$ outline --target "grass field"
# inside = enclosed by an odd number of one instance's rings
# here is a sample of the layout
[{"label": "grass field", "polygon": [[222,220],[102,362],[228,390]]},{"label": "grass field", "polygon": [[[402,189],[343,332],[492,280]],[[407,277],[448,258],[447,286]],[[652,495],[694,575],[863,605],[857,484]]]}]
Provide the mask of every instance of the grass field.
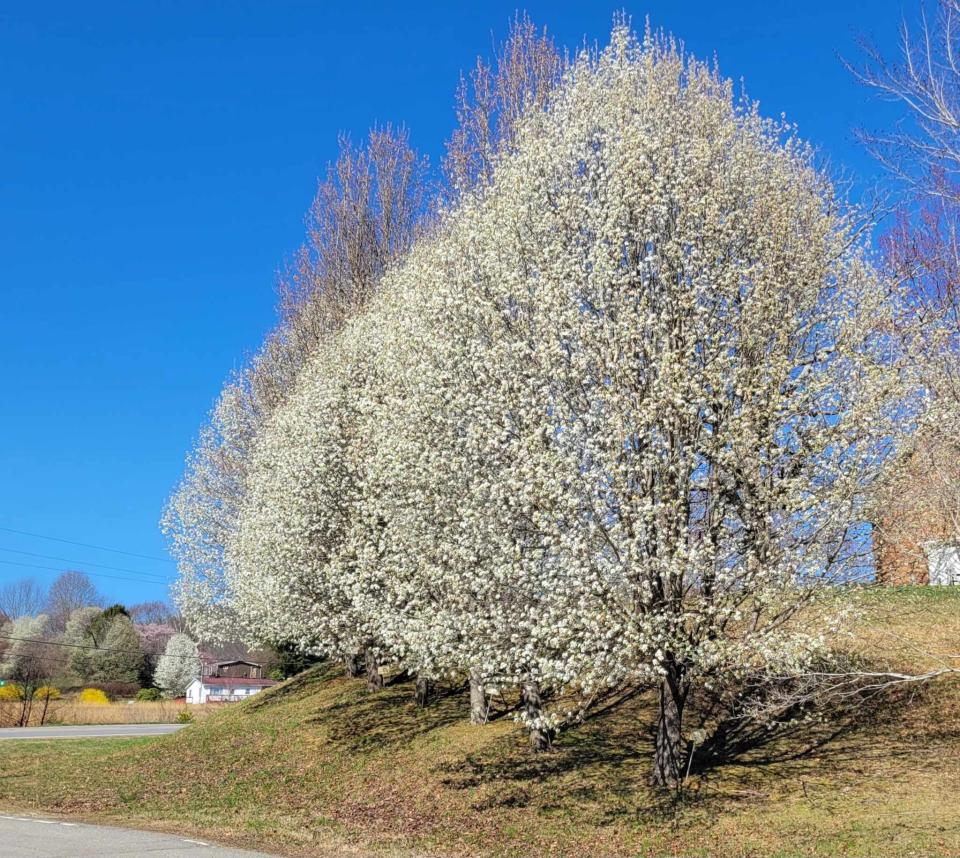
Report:
[{"label": "grass field", "polygon": [[[121,702],[98,705],[79,703],[71,699],[51,700],[45,715],[45,724],[73,725],[139,724],[154,723],[176,723],[181,713],[186,711],[195,719],[200,719],[221,708],[215,704],[207,704],[190,706],[170,700]],[[0,726],[14,726],[20,717],[21,704],[17,702],[0,702]],[[38,726],[43,708],[42,701],[36,701],[31,711],[30,726]]]},{"label": "grass field", "polygon": [[177,703],[171,700],[122,702],[99,705],[84,704],[67,700],[53,702],[48,722],[63,725],[175,723],[183,712],[187,712],[193,719],[199,719],[207,716],[222,707],[208,704],[188,706],[184,703]]},{"label": "grass field", "polygon": [[[851,710],[827,725],[814,723],[752,747],[739,756],[696,774],[681,800],[665,800],[644,785],[651,751],[649,728],[652,698],[639,694],[616,700],[581,726],[563,735],[550,754],[531,755],[520,731],[508,717],[478,728],[467,724],[464,690],[450,689],[425,711],[412,706],[410,684],[396,681],[374,696],[333,669],[318,668],[172,736],[145,740],[83,740],[6,744],[0,758],[0,807],[185,832],[290,855],[691,856],[746,858],[804,856],[959,856],[960,847],[960,676],[946,677]],[[863,596],[868,618],[850,644],[877,659],[901,666],[960,663],[960,592],[910,589]]]}]

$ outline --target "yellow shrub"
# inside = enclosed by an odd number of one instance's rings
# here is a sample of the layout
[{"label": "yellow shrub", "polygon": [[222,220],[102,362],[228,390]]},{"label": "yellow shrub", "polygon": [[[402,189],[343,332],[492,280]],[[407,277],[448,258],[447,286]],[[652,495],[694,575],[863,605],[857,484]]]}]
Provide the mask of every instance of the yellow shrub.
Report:
[{"label": "yellow shrub", "polygon": [[55,700],[61,698],[61,692],[56,687],[48,686],[40,686],[35,692],[35,699],[43,701],[44,700]]},{"label": "yellow shrub", "polygon": [[9,683],[3,686],[0,686],[0,701],[17,701],[22,699],[22,693],[20,688],[17,684]]},{"label": "yellow shrub", "polygon": [[79,702],[86,704],[101,705],[105,705],[109,703],[108,697],[102,690],[94,688],[86,688],[81,691],[77,698]]}]

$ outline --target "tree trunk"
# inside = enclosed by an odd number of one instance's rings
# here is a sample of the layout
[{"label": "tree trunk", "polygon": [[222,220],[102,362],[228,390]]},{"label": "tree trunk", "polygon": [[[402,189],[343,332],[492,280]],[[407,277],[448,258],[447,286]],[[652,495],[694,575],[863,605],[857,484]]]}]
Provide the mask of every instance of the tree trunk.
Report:
[{"label": "tree trunk", "polygon": [[528,679],[522,685],[522,702],[527,722],[532,725],[529,729],[529,739],[532,750],[536,752],[543,752],[550,748],[552,740],[551,731],[540,723],[543,716],[543,703],[540,685],[536,680]]},{"label": "tree trunk", "polygon": [[425,676],[418,674],[416,680],[415,684],[414,701],[417,706],[422,708],[427,706],[431,689],[431,683]]},{"label": "tree trunk", "polygon": [[362,655],[358,653],[354,653],[345,657],[345,668],[347,677],[358,678],[362,673]]},{"label": "tree trunk", "polygon": [[41,712],[39,725],[43,726],[46,718],[50,700],[49,689],[48,692],[44,698],[43,703],[43,707]]},{"label": "tree trunk", "polygon": [[487,701],[482,679],[477,671],[471,671],[470,676],[470,720],[472,724],[483,724],[487,722],[488,708]]},{"label": "tree trunk", "polygon": [[35,692],[35,687],[27,681],[22,686],[23,703],[20,722],[20,726],[27,727],[30,725],[30,719],[32,712],[33,700]]},{"label": "tree trunk", "polygon": [[676,668],[670,670],[661,683],[659,695],[659,713],[656,734],[653,770],[650,777],[651,786],[663,789],[679,789],[683,778],[683,765],[681,745],[682,717],[686,694],[685,685],[678,675]]},{"label": "tree trunk", "polygon": [[372,692],[377,691],[383,688],[383,678],[379,669],[379,664],[372,647],[368,646],[365,650],[364,655],[364,659],[366,667],[367,685],[368,690]]}]

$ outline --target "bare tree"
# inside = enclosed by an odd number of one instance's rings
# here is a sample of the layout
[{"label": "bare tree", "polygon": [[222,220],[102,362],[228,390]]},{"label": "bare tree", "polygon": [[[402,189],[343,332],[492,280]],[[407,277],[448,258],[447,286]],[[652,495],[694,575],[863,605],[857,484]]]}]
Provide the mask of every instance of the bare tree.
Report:
[{"label": "bare tree", "polygon": [[457,127],[447,144],[447,152],[443,166],[450,192],[455,196],[490,179],[496,159],[513,144],[518,121],[526,110],[545,106],[568,62],[545,29],[539,30],[526,12],[518,12],[511,23],[506,40],[494,46],[492,61],[479,57],[469,75],[461,75],[456,97]]},{"label": "bare tree", "polygon": [[14,681],[18,693],[15,701],[13,722],[17,726],[28,726],[35,713],[35,705],[40,707],[39,717],[41,725],[46,718],[50,700],[58,693],[50,687],[51,678],[63,670],[65,663],[64,649],[51,640],[48,618],[42,614],[35,616],[25,615],[14,621],[3,626],[2,633],[9,643],[0,666],[0,673],[6,678]]},{"label": "bare tree", "polygon": [[175,611],[168,603],[158,600],[153,600],[136,604],[128,608],[128,613],[132,621],[137,625],[147,625],[154,624],[159,625],[170,624],[175,615]]},{"label": "bare tree", "polygon": [[[889,60],[872,44],[863,43],[866,59],[860,67],[846,64],[856,77],[883,97],[901,105],[904,113],[893,129],[885,131],[858,131],[861,140],[898,181],[905,192],[904,205],[881,240],[886,260],[906,286],[910,299],[904,306],[911,316],[900,327],[910,337],[919,357],[935,367],[938,392],[960,401],[960,385],[956,357],[960,343],[960,120],[960,0],[939,0],[932,15],[921,2],[918,26],[914,30],[904,18],[900,26],[900,58]],[[946,349],[948,361],[935,360]]]},{"label": "bare tree", "polygon": [[229,609],[229,583],[223,574],[222,551],[244,493],[247,465],[262,426],[286,399],[302,366],[321,344],[371,297],[386,266],[409,249],[422,226],[428,195],[428,163],[410,147],[406,129],[373,128],[365,147],[356,147],[346,138],[340,138],[340,155],[321,182],[307,221],[307,240],[280,279],[279,324],[247,366],[228,381],[188,461],[185,476],[166,508],[162,523],[180,567],[177,601],[194,633],[211,640],[233,640],[239,630]]},{"label": "bare tree", "polygon": [[0,588],[0,613],[11,621],[26,616],[32,616],[38,614],[42,608],[46,599],[46,595],[40,585],[33,578],[26,578],[7,584]]},{"label": "bare tree", "polygon": [[960,198],[957,180],[960,175],[960,6],[960,0],[938,0],[931,15],[925,3],[920,4],[918,24],[914,27],[904,18],[900,21],[899,58],[889,59],[872,42],[861,42],[865,57],[861,65],[846,64],[856,77],[883,97],[902,106],[905,114],[894,128],[886,131],[859,131],[860,139],[881,162],[909,187],[926,196]]},{"label": "bare tree", "polygon": [[76,610],[83,607],[102,607],[104,601],[102,596],[87,574],[81,571],[70,570],[63,573],[54,581],[49,590],[44,608],[45,613],[50,617],[51,627],[62,633],[71,614]]},{"label": "bare tree", "polygon": [[[356,148],[348,137],[340,138],[340,154],[336,162],[328,166],[326,178],[321,182],[307,219],[307,240],[280,286],[280,315],[293,329],[307,320],[306,332],[318,339],[337,329],[368,301],[388,263],[407,251],[419,231],[428,198],[427,162],[410,147],[408,129],[388,126],[371,128],[365,147]],[[317,305],[306,320],[297,319],[311,303]]]},{"label": "bare tree", "polygon": [[862,83],[903,108],[903,115],[892,129],[859,133],[862,141],[904,190],[903,204],[881,241],[887,265],[902,285],[903,297],[896,333],[912,355],[916,382],[928,392],[931,407],[913,440],[913,447],[876,501],[877,543],[881,577],[892,583],[926,579],[928,544],[942,541],[960,543],[960,470],[955,466],[960,450],[955,428],[960,417],[960,29],[960,0],[939,0],[932,9],[921,2],[916,26],[901,20],[898,58],[888,59],[872,44],[864,43],[865,60],[860,67],[848,66]]}]

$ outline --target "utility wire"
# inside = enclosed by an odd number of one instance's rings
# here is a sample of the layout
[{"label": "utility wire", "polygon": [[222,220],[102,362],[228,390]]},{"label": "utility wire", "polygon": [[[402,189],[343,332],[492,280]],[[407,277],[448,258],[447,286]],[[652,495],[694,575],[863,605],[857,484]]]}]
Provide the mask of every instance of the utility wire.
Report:
[{"label": "utility wire", "polygon": [[170,558],[163,558],[155,556],[147,555],[91,544],[84,543],[16,529],[0,526],[1,531],[27,536],[103,551],[144,559],[168,563],[175,562]]},{"label": "utility wire", "polygon": [[162,577],[163,573],[155,573],[123,567],[118,567],[73,559],[10,548],[0,546],[0,551],[49,560],[54,560],[76,565],[80,567],[84,567],[88,566],[96,568],[129,573],[136,575],[155,577]]},{"label": "utility wire", "polygon": [[[134,581],[132,582],[161,585],[165,586],[170,584],[170,580],[159,579],[155,580],[142,578],[136,578],[111,575],[103,573],[85,573],[95,577],[107,578],[115,580]],[[25,563],[0,559],[0,564],[28,568],[47,570],[59,572],[64,572],[63,567],[57,567]]]},{"label": "utility wire", "polygon": [[[38,639],[27,638],[0,634],[0,639],[46,645],[80,649],[92,649],[102,652],[110,652],[137,655],[143,655],[142,650],[128,650],[116,648],[109,648],[101,647],[91,644],[76,644]],[[168,655],[164,653],[160,657],[201,660],[199,656],[176,655],[172,654]]]}]

